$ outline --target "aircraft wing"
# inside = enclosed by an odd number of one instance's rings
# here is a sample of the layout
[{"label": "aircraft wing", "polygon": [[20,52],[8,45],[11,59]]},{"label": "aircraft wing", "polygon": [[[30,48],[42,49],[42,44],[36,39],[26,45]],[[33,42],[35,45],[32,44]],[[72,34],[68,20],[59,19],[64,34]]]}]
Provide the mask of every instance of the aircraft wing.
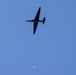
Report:
[{"label": "aircraft wing", "polygon": [[37,20],[38,22],[39,19],[41,7],[39,7],[39,8],[36,15],[34,20]]},{"label": "aircraft wing", "polygon": [[34,22],[33,34],[35,34],[37,28],[38,22]]},{"label": "aircraft wing", "polygon": [[34,20],[38,21],[36,22],[34,22],[34,23],[33,33],[35,34],[37,27],[40,14],[41,7],[39,7],[39,8],[36,15]]}]

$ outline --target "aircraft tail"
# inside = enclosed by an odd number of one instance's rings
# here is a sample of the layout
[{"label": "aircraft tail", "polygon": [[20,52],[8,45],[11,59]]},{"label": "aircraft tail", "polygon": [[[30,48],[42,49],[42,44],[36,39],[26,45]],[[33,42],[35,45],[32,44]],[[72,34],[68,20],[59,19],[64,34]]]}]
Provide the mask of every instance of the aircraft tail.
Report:
[{"label": "aircraft tail", "polygon": [[45,23],[45,19],[46,19],[44,16],[42,24],[43,23],[44,24]]}]

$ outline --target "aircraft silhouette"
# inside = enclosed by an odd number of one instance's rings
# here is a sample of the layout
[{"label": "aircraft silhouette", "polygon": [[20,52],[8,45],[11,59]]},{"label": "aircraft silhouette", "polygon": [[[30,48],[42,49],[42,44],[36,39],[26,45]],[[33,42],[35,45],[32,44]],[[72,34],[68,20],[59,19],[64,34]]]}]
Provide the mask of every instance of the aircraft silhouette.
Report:
[{"label": "aircraft silhouette", "polygon": [[35,34],[38,24],[38,22],[42,22],[44,25],[45,21],[46,18],[44,16],[43,20],[39,20],[41,7],[39,7],[39,8],[36,15],[34,19],[30,20],[26,20],[26,22],[33,22],[34,24],[33,30],[33,34]]}]

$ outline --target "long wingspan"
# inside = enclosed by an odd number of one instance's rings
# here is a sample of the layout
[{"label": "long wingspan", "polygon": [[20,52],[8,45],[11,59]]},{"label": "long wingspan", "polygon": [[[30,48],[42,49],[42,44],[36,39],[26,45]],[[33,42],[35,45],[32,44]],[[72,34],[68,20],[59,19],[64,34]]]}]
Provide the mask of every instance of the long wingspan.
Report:
[{"label": "long wingspan", "polygon": [[41,7],[39,7],[39,8],[36,15],[35,19],[33,19],[37,22],[34,22],[33,34],[34,33],[35,34],[37,27],[40,14]]}]

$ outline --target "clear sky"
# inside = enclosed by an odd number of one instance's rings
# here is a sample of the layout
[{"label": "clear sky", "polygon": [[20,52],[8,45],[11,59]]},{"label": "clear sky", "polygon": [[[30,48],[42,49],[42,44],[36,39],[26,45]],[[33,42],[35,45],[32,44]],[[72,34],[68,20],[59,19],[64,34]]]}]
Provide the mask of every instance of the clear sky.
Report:
[{"label": "clear sky", "polygon": [[[0,0],[0,75],[76,75],[76,0]],[[41,10],[40,19],[43,19],[43,17],[46,17],[46,21],[44,25],[41,23],[38,24],[38,28],[37,29],[36,34],[33,34],[33,23],[29,23],[25,21],[28,19],[34,19],[34,18],[39,7],[41,7]]]}]

